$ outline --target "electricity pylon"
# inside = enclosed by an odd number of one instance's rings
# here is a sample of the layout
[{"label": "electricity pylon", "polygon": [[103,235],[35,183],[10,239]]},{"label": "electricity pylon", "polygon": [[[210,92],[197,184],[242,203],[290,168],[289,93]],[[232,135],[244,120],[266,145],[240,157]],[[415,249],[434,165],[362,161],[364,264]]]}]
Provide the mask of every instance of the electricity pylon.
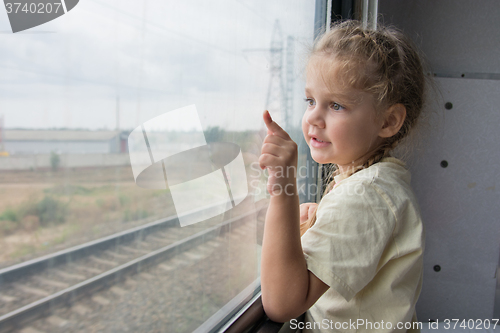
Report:
[{"label": "electricity pylon", "polygon": [[293,57],[294,53],[294,40],[292,36],[287,36],[286,55],[285,59],[285,51],[283,35],[280,25],[279,20],[276,20],[274,25],[270,49],[245,49],[246,52],[250,51],[269,52],[270,56],[270,76],[266,99],[265,108],[271,111],[274,119],[286,129],[290,129],[290,118],[293,114],[293,97],[294,75],[293,69],[294,63]]}]

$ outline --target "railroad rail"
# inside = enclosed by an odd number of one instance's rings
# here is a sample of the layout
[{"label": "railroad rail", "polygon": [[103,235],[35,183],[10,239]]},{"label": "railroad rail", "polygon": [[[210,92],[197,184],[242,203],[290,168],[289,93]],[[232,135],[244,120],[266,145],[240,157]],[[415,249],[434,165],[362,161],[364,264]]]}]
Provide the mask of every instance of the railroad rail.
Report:
[{"label": "railroad rail", "polygon": [[180,253],[190,250],[244,224],[247,218],[255,216],[256,210],[248,212],[207,228],[198,232],[196,228],[174,228],[178,223],[177,217],[173,216],[93,241],[0,270],[0,299],[7,300],[0,311],[0,332],[9,332],[20,328],[39,318],[49,316],[55,309],[70,305],[85,297],[123,281],[128,277],[144,270],[145,268],[160,264]]}]

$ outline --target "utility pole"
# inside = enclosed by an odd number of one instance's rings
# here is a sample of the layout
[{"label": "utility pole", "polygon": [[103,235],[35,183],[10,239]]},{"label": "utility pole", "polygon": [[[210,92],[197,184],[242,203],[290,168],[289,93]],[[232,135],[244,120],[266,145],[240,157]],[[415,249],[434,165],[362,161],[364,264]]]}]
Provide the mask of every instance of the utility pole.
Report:
[{"label": "utility pole", "polygon": [[4,126],[4,115],[3,115],[1,116],[0,117],[0,156],[8,156],[9,154],[5,151],[4,142],[4,131],[5,133]]},{"label": "utility pole", "polygon": [[280,26],[279,20],[276,20],[274,25],[271,42],[271,47],[268,49],[246,49],[242,52],[269,52],[270,56],[270,77],[266,99],[265,108],[273,113],[273,118],[287,130],[291,130],[291,120],[290,118],[293,114],[293,88],[295,79],[293,70],[294,62],[294,40],[292,36],[287,36],[286,54],[285,65],[284,62],[285,50],[282,30]]},{"label": "utility pole", "polygon": [[287,130],[291,130],[291,118],[294,114],[293,109],[293,90],[295,81],[294,70],[294,38],[291,36],[287,36],[286,61],[286,90],[284,94],[285,118],[285,125]]},{"label": "utility pole", "polygon": [[280,25],[278,20],[276,20],[274,26],[271,42],[270,53],[270,78],[266,101],[266,109],[270,109],[278,113],[277,121],[283,124],[284,119],[286,122],[287,116],[283,112],[284,110],[286,114],[286,96],[284,88],[282,71],[283,63],[283,37]]},{"label": "utility pole", "polygon": [[119,95],[117,95],[116,98],[116,131],[119,131],[120,129],[120,115],[119,104],[120,100],[119,99]]}]

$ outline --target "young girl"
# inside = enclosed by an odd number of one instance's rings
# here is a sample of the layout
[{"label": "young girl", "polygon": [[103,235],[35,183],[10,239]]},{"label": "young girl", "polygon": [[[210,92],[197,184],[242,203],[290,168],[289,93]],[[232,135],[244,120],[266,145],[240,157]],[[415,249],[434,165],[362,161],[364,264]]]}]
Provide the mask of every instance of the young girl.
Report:
[{"label": "young girl", "polygon": [[303,332],[366,332],[403,332],[419,329],[415,314],[415,306],[422,284],[423,228],[416,199],[410,186],[410,175],[403,162],[388,155],[414,127],[422,109],[425,77],[419,57],[409,40],[398,32],[389,29],[365,30],[354,20],[335,25],[316,44],[308,62],[305,94],[308,105],[302,121],[303,133],[314,160],[321,164],[333,163],[337,168],[319,205],[310,203],[299,206],[295,172],[297,165],[297,146],[283,129],[265,111],[264,120],[269,132],[263,144],[260,166],[269,170],[268,189],[271,196],[264,229],[261,276],[262,298],[265,312],[273,321],[284,322],[306,313]]}]

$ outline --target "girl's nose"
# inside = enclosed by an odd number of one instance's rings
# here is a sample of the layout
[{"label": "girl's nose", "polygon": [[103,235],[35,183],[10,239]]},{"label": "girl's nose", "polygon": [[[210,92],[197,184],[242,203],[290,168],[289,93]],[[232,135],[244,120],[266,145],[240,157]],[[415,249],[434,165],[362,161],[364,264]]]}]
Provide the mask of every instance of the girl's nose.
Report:
[{"label": "girl's nose", "polygon": [[315,106],[315,107],[307,111],[306,120],[307,123],[313,126],[316,126],[320,128],[324,128],[325,126],[324,116],[322,111],[320,107],[319,106]]}]

